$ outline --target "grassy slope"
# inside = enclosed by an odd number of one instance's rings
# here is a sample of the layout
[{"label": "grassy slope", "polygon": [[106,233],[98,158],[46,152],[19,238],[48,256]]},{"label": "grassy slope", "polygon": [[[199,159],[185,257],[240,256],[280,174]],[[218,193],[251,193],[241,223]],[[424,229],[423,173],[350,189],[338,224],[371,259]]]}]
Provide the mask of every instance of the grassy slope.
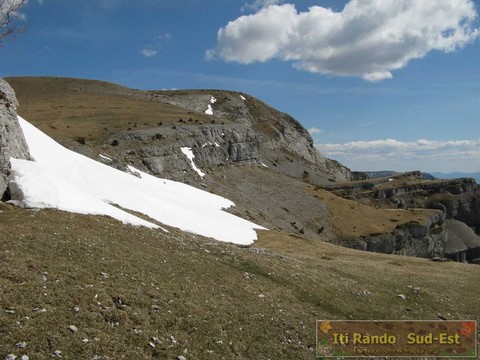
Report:
[{"label": "grassy slope", "polygon": [[[0,288],[0,359],[10,353],[27,354],[34,359],[48,359],[55,350],[63,351],[63,359],[88,359],[96,355],[132,359],[151,358],[174,359],[187,349],[187,359],[312,359],[316,319],[434,319],[440,314],[451,319],[478,318],[480,289],[474,286],[480,275],[479,266],[450,263],[433,263],[426,260],[360,252],[275,232],[262,232],[255,248],[242,248],[205,239],[173,230],[170,234],[122,225],[108,218],[80,216],[56,211],[32,211],[2,206],[0,216]],[[148,344],[153,336],[162,341],[153,348]],[[27,342],[27,349],[16,349],[15,343]],[[74,324],[79,330],[75,334],[67,328]],[[408,300],[399,299],[398,294],[407,294]],[[421,287],[416,295],[410,286]],[[77,305],[81,310],[77,313],[73,310]],[[36,308],[48,310],[35,313]]]},{"label": "grassy slope", "polygon": [[211,118],[204,114],[191,112],[179,107],[158,101],[153,95],[146,92],[124,88],[117,85],[108,83],[75,79],[22,77],[23,78],[6,78],[15,91],[20,104],[18,113],[53,138],[62,143],[69,140],[85,137],[87,141],[97,145],[102,144],[113,135],[123,131],[155,127],[161,122],[163,126],[171,126],[177,123],[179,119],[186,120],[190,118],[202,122],[210,122]]},{"label": "grassy slope", "polygon": [[[0,205],[0,359],[10,353],[27,354],[34,359],[50,358],[54,350],[61,350],[65,359],[91,358],[95,355],[117,358],[175,358],[187,349],[187,359],[312,359],[316,319],[434,319],[440,314],[448,319],[479,318],[480,310],[478,281],[480,273],[479,266],[449,263],[436,264],[425,260],[359,252],[278,232],[263,232],[256,246],[270,250],[244,249],[211,241],[174,230],[169,234],[123,226],[108,218],[82,216],[53,211],[28,211]],[[20,113],[60,142],[80,136],[91,137],[87,144],[94,146],[118,131],[124,131],[134,123],[150,127],[161,121],[168,127],[180,117],[192,116],[186,110],[159,103],[141,94],[101,83],[93,94],[85,92],[78,82],[44,85],[44,89],[30,87],[27,80],[11,80],[21,99],[29,99],[29,107],[20,107]],[[351,236],[385,231],[405,221],[422,221],[422,213],[397,212],[376,210],[313,188],[305,189],[326,203],[341,235]],[[75,86],[77,96],[62,96],[63,86]],[[162,341],[153,348],[148,344],[153,336]],[[16,349],[15,343],[27,341],[27,349]],[[78,332],[72,334],[68,325],[78,326]],[[421,287],[419,294],[414,293],[410,286]],[[408,300],[399,299],[398,294],[407,294]],[[47,309],[44,313],[34,312],[34,308]],[[81,309],[77,314],[72,309],[77,306]]]},{"label": "grassy slope", "polygon": [[[125,131],[129,128],[135,129],[156,127],[159,121],[164,126],[173,126],[181,117],[185,120],[191,118],[209,123],[211,117],[198,113],[193,113],[183,108],[161,102],[153,93],[168,95],[170,91],[147,92],[125,88],[115,84],[97,81],[65,78],[33,77],[6,78],[15,90],[20,103],[19,114],[53,138],[68,147],[68,142],[79,137],[86,137],[88,148],[96,148],[95,154],[102,153],[105,148],[100,145],[114,135]],[[343,241],[357,236],[391,232],[397,225],[412,221],[422,222],[432,212],[426,211],[405,211],[377,210],[330,194],[322,190],[314,191],[309,187],[305,196],[316,196],[325,201],[334,220],[333,226]],[[258,102],[254,102],[251,111],[261,118],[264,114],[260,111],[275,111],[260,107]],[[109,155],[115,155],[115,148],[108,146]],[[192,91],[177,91],[176,93],[186,95]],[[397,185],[406,180],[394,180]],[[232,182],[236,188],[240,179]],[[136,122],[138,128],[132,128]],[[287,222],[283,228],[289,228]],[[193,91],[196,94],[202,90]],[[282,177],[277,175],[281,182]],[[381,181],[386,179],[375,179]]]},{"label": "grassy slope", "polygon": [[411,209],[403,210],[379,209],[354,201],[345,199],[325,190],[317,189],[309,184],[308,190],[325,203],[332,215],[333,221],[333,225],[340,236],[346,240],[361,236],[367,235],[378,234],[386,232],[391,233],[398,225],[413,222],[424,223],[426,219],[435,214],[436,210],[424,209]]}]

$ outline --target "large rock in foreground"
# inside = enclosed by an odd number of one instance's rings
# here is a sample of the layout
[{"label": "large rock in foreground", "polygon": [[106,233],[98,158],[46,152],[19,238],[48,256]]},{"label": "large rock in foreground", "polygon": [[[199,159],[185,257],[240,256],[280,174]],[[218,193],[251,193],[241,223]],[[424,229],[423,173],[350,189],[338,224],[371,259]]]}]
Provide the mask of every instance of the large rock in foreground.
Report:
[{"label": "large rock in foreground", "polygon": [[447,221],[448,238],[447,245],[445,249],[445,255],[449,258],[461,262],[471,262],[476,259],[480,259],[480,236],[475,233],[473,229],[463,222],[451,219]]},{"label": "large rock in foreground", "polygon": [[28,146],[18,122],[16,109],[17,110],[18,103],[14,92],[10,85],[2,79],[0,79],[0,197],[3,198],[8,186],[7,179],[10,167],[10,158],[29,159],[29,153]]}]

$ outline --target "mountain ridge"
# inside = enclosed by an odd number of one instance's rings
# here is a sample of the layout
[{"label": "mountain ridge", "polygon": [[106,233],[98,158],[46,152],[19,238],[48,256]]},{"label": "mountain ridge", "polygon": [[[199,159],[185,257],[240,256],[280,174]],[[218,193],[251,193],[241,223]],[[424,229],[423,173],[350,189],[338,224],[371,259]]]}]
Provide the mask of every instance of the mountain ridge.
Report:
[{"label": "mountain ridge", "polygon": [[[271,130],[276,139],[267,145],[252,127],[232,120],[146,99],[144,92],[129,96],[109,94],[104,84],[92,83],[104,93],[90,92],[83,82],[81,94],[75,80],[64,80],[74,87],[67,91],[24,85],[20,112],[46,133],[70,148],[91,158],[81,160],[119,174],[130,180],[153,175],[154,166],[161,166],[153,180],[161,186],[163,174],[204,190],[205,199],[198,202],[213,202],[210,192],[236,202],[229,212],[270,229],[257,231],[258,240],[250,245],[234,245],[154,222],[168,231],[126,225],[108,216],[84,215],[52,209],[24,209],[0,202],[1,289],[0,306],[0,358],[26,354],[32,358],[137,358],[207,359],[216,358],[258,359],[311,359],[315,352],[315,322],[320,319],[478,319],[480,289],[475,284],[480,267],[468,264],[428,261],[438,252],[442,257],[446,244],[449,257],[461,263],[478,253],[479,236],[465,223],[444,218],[469,215],[475,223],[476,185],[472,180],[424,181],[418,172],[383,178],[338,182],[347,172],[333,162],[329,173],[290,148],[279,150],[284,139],[291,139],[295,124],[282,116]],[[34,149],[34,159],[13,161],[13,170],[17,162],[33,166],[55,167],[83,187],[84,172],[92,171],[76,165],[78,161],[67,159],[67,164],[49,164],[49,155],[40,153]],[[174,214],[173,202],[153,195],[135,180],[134,190],[116,188],[110,177],[104,187],[126,199],[139,192],[160,209]],[[223,100],[212,101],[213,92],[200,93],[198,104],[215,114]],[[432,209],[413,209],[411,205],[422,202],[447,202]],[[57,188],[53,180],[43,189],[54,196]],[[101,196],[104,201],[122,211],[128,210],[120,206]],[[449,230],[457,236],[452,243],[446,242]],[[221,164],[227,154],[239,160]],[[165,163],[171,149],[174,164]],[[59,146],[55,151],[57,156],[67,151]],[[161,161],[149,163],[145,159],[159,157]],[[42,174],[34,170],[37,186]],[[87,175],[103,180],[103,173]],[[370,252],[350,249],[359,245]],[[192,198],[183,190],[183,201]],[[244,101],[237,93],[232,101]],[[144,218],[135,210],[130,215]],[[282,134],[282,120],[287,126]],[[204,220],[208,227],[216,225]]]},{"label": "mountain ridge", "polygon": [[[367,207],[355,212],[364,226],[355,221],[345,222],[340,227],[336,216],[349,217],[347,208],[356,209],[355,203],[350,204],[319,194],[313,188],[322,187],[329,190],[331,185],[364,177],[331,160],[324,158],[313,145],[311,135],[297,120],[246,94],[231,91],[211,90],[140,91],[100,81],[65,78],[8,78],[13,85],[21,104],[19,112],[48,134],[68,148],[125,172],[132,167],[152,175],[183,182],[234,200],[237,206],[228,211],[270,229],[293,233],[310,238],[351,246],[355,243],[367,244],[364,248],[389,253],[394,252],[430,257],[441,255],[445,242],[445,227],[436,210],[414,211],[418,222],[425,231],[413,232],[414,227],[406,226],[413,220],[408,212],[399,210],[396,214],[381,211],[372,217]],[[393,247],[392,242],[399,233],[409,239]],[[368,244],[378,242],[376,235],[384,232],[388,235],[372,248]],[[417,248],[414,243],[424,241],[430,250]],[[245,176],[249,181],[240,181]]]}]

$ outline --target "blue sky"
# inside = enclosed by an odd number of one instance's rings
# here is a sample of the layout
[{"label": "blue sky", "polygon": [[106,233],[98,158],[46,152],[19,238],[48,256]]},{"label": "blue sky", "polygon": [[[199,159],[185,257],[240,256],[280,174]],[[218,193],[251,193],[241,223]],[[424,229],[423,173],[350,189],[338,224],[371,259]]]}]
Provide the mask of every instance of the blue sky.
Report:
[{"label": "blue sky", "polygon": [[137,0],[30,0],[20,13],[27,31],[0,46],[0,76],[49,75],[105,80],[140,89],[218,88],[241,91],[250,94],[295,117],[310,131],[319,149],[325,154],[356,170],[406,170],[480,172],[480,62],[479,5],[471,0],[352,0],[348,1],[214,0]]}]

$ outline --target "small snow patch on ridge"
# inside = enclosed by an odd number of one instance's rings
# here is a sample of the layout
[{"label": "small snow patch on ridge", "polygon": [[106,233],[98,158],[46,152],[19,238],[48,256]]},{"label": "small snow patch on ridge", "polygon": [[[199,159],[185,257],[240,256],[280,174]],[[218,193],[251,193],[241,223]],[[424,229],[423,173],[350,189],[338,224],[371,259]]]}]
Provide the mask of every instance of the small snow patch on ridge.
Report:
[{"label": "small snow patch on ridge", "polygon": [[201,171],[195,164],[193,160],[194,160],[195,157],[191,148],[187,147],[182,147],[181,150],[184,155],[190,160],[191,168],[192,166],[193,170],[197,172],[197,173],[200,177],[204,177],[206,174]]},{"label": "small snow patch on ridge", "polygon": [[213,109],[211,105],[209,103],[207,110],[205,110],[205,114],[209,115],[213,115]]},{"label": "small snow patch on ridge", "polygon": [[112,161],[112,159],[102,154],[99,154],[100,158],[101,158],[108,161]]},{"label": "small snow patch on ridge", "polygon": [[213,111],[212,104],[216,103],[217,101],[217,99],[216,98],[212,96],[210,100],[210,105],[209,103],[206,111],[205,109],[205,114],[209,115],[213,115],[214,114]]}]

